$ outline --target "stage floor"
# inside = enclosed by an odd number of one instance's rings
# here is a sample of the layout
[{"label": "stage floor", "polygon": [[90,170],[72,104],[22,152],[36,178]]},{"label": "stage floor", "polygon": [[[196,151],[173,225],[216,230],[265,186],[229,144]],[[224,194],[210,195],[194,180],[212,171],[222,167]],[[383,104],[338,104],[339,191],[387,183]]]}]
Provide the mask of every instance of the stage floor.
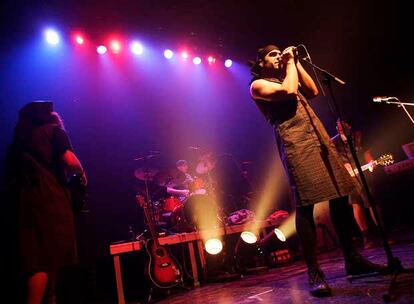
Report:
[{"label": "stage floor", "polygon": [[[343,261],[340,251],[335,250],[327,253],[320,254],[320,262],[333,292],[333,296],[319,299],[310,296],[307,290],[307,275],[303,260],[282,267],[270,269],[264,273],[247,275],[239,279],[223,283],[204,283],[200,288],[188,290],[174,290],[168,295],[154,295],[153,303],[175,303],[201,304],[256,303],[350,303],[357,304],[382,303],[382,295],[387,292],[391,276],[378,276],[355,280],[351,284],[345,277]],[[391,236],[397,242],[391,246],[394,256],[399,258],[404,268],[414,268],[414,238],[413,231],[394,231]],[[414,273],[406,273],[398,276],[397,283],[397,299],[392,303],[414,303]],[[373,262],[386,263],[386,256],[382,247],[366,250],[361,253]]]}]

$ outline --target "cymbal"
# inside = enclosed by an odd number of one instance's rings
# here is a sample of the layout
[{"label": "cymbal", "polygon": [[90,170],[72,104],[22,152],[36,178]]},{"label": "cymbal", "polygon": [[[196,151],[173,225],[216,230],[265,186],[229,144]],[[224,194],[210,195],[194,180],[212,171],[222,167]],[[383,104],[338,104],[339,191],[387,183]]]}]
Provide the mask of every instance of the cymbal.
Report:
[{"label": "cymbal", "polygon": [[154,168],[150,168],[142,167],[141,168],[137,168],[134,172],[135,177],[140,180],[153,180],[155,175],[159,172],[159,170]]},{"label": "cymbal", "polygon": [[195,170],[198,174],[205,174],[211,171],[215,166],[215,162],[209,159],[205,159],[198,163]]}]

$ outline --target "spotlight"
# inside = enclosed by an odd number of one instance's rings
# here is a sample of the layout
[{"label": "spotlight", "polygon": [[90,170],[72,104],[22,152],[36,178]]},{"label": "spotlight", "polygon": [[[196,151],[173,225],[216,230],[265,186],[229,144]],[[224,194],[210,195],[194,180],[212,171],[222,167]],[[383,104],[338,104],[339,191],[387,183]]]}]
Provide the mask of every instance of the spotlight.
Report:
[{"label": "spotlight", "polygon": [[261,246],[266,244],[273,243],[279,243],[284,242],[286,241],[286,237],[282,231],[280,229],[276,228],[275,229],[263,237],[260,241]]},{"label": "spotlight", "polygon": [[55,45],[59,43],[60,39],[59,35],[56,31],[51,29],[47,29],[44,34],[47,42],[48,43],[52,45]]},{"label": "spotlight", "polygon": [[208,63],[211,64],[215,63],[216,59],[214,57],[210,56],[208,58]]},{"label": "spotlight", "polygon": [[168,59],[171,59],[173,56],[173,51],[169,49],[166,49],[164,52],[164,57]]},{"label": "spotlight", "polygon": [[275,228],[274,231],[275,234],[280,241],[284,242],[286,241],[286,237],[284,233],[279,229]]},{"label": "spotlight", "polygon": [[283,233],[281,229],[275,228],[263,237],[258,243],[259,247],[265,252],[266,257],[269,266],[274,267],[280,264],[290,262],[292,257],[290,252],[289,245],[286,241],[286,237],[284,233]]},{"label": "spotlight", "polygon": [[195,57],[193,58],[193,62],[196,66],[197,65],[201,64],[201,58],[199,57]]},{"label": "spotlight", "polygon": [[110,47],[112,51],[114,54],[118,54],[119,53],[121,49],[121,45],[119,41],[117,40],[112,40],[110,43]]},{"label": "spotlight", "polygon": [[80,35],[76,35],[75,40],[76,43],[80,45],[84,44],[84,38]]},{"label": "spotlight", "polygon": [[243,231],[240,236],[243,241],[249,244],[253,244],[257,242],[257,237],[253,232],[247,231]]},{"label": "spotlight", "polygon": [[140,43],[136,41],[131,44],[131,52],[137,55],[141,55],[143,52],[143,47],[141,43],[140,45]]},{"label": "spotlight", "polygon": [[224,62],[225,67],[230,68],[232,65],[232,60],[230,59],[225,60],[225,64]]},{"label": "spotlight", "polygon": [[105,54],[107,51],[107,50],[106,46],[102,45],[101,45],[97,47],[97,53],[101,55]]},{"label": "spotlight", "polygon": [[235,265],[238,271],[242,273],[245,273],[263,270],[263,269],[267,268],[266,263],[266,257],[262,249],[257,242],[257,238],[256,235],[249,231],[241,234],[238,240],[234,249],[234,259]]},{"label": "spotlight", "polygon": [[187,52],[186,51],[182,51],[184,52],[181,52],[181,56],[183,60],[187,60],[189,56]]},{"label": "spotlight", "polygon": [[218,239],[214,238],[210,239],[208,239],[205,243],[205,250],[210,254],[215,255],[221,252],[223,248],[223,246],[222,242]]}]

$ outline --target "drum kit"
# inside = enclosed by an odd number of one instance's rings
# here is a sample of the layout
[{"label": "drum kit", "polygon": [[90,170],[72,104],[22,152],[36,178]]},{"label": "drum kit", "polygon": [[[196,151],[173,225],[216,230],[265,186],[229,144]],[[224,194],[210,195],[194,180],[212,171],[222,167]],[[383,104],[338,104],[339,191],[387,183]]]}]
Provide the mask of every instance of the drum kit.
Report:
[{"label": "drum kit", "polygon": [[[135,169],[134,175],[137,180],[145,182],[146,190],[141,192],[146,195],[151,203],[156,225],[165,230],[173,232],[188,232],[210,228],[209,225],[219,220],[219,214],[214,197],[214,191],[211,180],[210,174],[215,167],[215,161],[209,156],[205,156],[199,161],[195,167],[195,171],[198,175],[191,178],[189,183],[186,174],[177,169],[167,170],[161,170],[157,168],[145,166]],[[188,195],[181,197],[174,195],[168,193],[168,188],[178,188],[185,184],[188,191]]]}]

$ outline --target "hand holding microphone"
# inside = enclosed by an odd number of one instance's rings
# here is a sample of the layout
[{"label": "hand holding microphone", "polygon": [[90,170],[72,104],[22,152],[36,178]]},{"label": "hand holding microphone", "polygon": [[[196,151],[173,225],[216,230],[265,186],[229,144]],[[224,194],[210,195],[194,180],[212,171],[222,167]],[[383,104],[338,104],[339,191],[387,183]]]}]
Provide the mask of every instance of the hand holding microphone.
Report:
[{"label": "hand holding microphone", "polygon": [[294,59],[295,63],[297,62],[298,56],[298,52],[297,47],[293,46],[288,46],[290,47],[285,48],[282,53],[282,59],[286,64],[290,59]]}]

